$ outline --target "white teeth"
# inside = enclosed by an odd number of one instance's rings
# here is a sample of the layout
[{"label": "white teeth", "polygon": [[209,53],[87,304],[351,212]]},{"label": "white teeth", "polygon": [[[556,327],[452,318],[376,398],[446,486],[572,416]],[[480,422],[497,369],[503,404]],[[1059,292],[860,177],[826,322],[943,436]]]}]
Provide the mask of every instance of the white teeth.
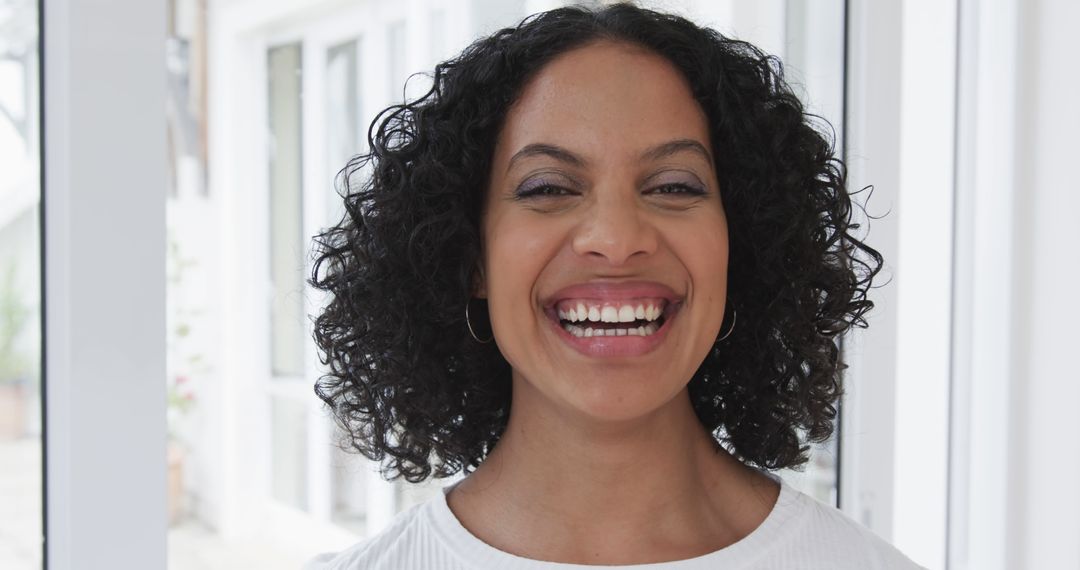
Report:
[{"label": "white teeth", "polygon": [[641,320],[656,321],[663,314],[662,305],[651,303],[643,303],[636,306],[615,304],[586,306],[585,302],[579,302],[575,305],[565,306],[555,309],[559,319],[573,323],[578,322],[592,322],[625,323]]},{"label": "white teeth", "polygon": [[604,306],[600,313],[601,315],[601,320],[604,322],[619,322],[619,311],[615,307],[609,306]]},{"label": "white teeth", "polygon": [[647,325],[631,328],[595,329],[591,327],[581,327],[574,325],[563,325],[564,329],[574,336],[579,337],[610,336],[648,336],[655,333],[659,328],[654,322]]}]

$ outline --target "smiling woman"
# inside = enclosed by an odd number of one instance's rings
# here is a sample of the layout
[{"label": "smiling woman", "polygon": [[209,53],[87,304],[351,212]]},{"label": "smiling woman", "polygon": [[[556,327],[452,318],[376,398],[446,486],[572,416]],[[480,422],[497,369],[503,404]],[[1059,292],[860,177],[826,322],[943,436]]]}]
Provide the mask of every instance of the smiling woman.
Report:
[{"label": "smiling woman", "polygon": [[386,476],[413,481],[469,474],[434,500],[402,513],[386,531],[340,554],[317,558],[310,568],[571,568],[662,563],[670,568],[914,568],[903,555],[835,510],[798,492],[768,471],[803,464],[809,443],[829,438],[841,390],[837,335],[864,323],[869,285],[881,267],[881,255],[855,237],[843,166],[785,83],[777,59],[681,18],[619,4],[597,11],[571,7],[542,13],[476,42],[457,58],[436,66],[432,89],[414,102],[388,108],[373,124],[371,153],[357,157],[344,171],[346,216],[319,236],[312,285],[333,295],[316,322],[315,337],[330,371],[316,388],[348,434],[347,446],[386,464]]}]

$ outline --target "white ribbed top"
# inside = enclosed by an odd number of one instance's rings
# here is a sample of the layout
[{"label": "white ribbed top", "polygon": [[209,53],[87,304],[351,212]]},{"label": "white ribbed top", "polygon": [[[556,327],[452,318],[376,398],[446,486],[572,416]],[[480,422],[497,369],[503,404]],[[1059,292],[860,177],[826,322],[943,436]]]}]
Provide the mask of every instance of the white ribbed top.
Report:
[{"label": "white ribbed top", "polygon": [[838,570],[914,570],[920,568],[892,546],[832,507],[823,504],[791,487],[773,474],[765,472],[781,485],[777,502],[768,516],[754,531],[739,541],[722,549],[694,558],[661,563],[609,566],[570,564],[527,559],[499,550],[483,542],[462,526],[447,504],[446,496],[452,486],[443,489],[439,496],[399,514],[384,531],[340,553],[320,555],[305,566],[305,570],[578,570],[749,570],[811,568]]}]

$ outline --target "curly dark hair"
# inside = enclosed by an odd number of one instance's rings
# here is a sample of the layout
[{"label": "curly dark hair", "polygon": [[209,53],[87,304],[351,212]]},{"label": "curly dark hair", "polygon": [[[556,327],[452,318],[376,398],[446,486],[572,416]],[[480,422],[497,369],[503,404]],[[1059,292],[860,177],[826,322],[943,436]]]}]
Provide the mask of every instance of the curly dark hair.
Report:
[{"label": "curly dark hair", "polygon": [[[510,415],[512,370],[494,343],[480,344],[467,332],[465,314],[482,256],[481,214],[495,141],[507,112],[529,78],[556,56],[602,39],[641,46],[666,58],[685,76],[708,121],[718,179],[730,230],[729,299],[737,311],[737,329],[706,356],[687,387],[700,423],[740,461],[766,469],[797,467],[808,461],[808,442],[823,442],[832,435],[843,370],[837,336],[854,326],[867,327],[864,314],[874,306],[866,296],[883,261],[880,254],[856,237],[844,165],[835,155],[828,124],[807,112],[785,82],[781,62],[748,43],[732,39],[682,18],[621,3],[595,10],[572,6],[543,12],[474,42],[455,58],[435,66],[430,90],[415,100],[387,108],[371,123],[368,152],[352,159],[339,175],[346,212],[340,223],[316,235],[311,285],[332,295],[315,322],[314,337],[328,371],[314,387],[345,432],[344,445],[383,465],[383,477],[418,482],[474,471],[500,439]],[[473,308],[472,322],[486,322],[486,314]]]}]

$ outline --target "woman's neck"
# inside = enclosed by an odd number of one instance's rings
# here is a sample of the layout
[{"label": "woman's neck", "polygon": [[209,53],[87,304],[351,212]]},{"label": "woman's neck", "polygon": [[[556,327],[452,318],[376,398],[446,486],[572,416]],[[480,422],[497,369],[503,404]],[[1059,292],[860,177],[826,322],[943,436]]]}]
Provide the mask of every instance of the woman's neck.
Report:
[{"label": "woman's neck", "polygon": [[511,416],[503,436],[481,466],[447,495],[450,508],[469,531],[495,548],[528,558],[578,564],[637,564],[690,558],[723,548],[745,537],[767,517],[780,490],[772,480],[744,465],[718,446],[697,420],[685,390],[655,412],[632,421],[603,423],[546,407],[528,385],[515,385]]}]

